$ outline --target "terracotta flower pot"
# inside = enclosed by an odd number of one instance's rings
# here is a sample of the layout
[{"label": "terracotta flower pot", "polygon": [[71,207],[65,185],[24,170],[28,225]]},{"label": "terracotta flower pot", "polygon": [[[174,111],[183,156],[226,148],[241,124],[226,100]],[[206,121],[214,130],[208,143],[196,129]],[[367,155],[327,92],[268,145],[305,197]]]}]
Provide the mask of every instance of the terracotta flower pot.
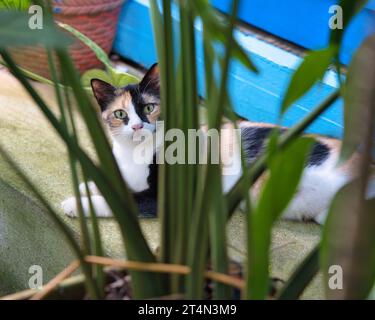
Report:
[{"label": "terracotta flower pot", "polygon": [[[54,20],[70,25],[88,37],[95,42],[107,53],[110,51],[115,35],[118,18],[123,0],[53,0]],[[45,49],[34,47],[29,47],[25,48],[15,48],[11,49],[12,56],[20,67],[49,79],[50,75],[47,60],[47,55]],[[89,69],[102,67],[102,63],[98,60],[93,52],[87,46],[77,39],[69,47],[70,55],[78,71],[82,73]]]}]

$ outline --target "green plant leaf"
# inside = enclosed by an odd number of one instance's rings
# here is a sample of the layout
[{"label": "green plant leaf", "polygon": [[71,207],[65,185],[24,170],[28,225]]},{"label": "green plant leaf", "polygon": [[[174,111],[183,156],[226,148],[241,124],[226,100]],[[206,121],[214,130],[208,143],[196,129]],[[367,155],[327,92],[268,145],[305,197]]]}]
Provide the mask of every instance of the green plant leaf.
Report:
[{"label": "green plant leaf", "polygon": [[63,48],[69,45],[72,41],[71,37],[58,30],[52,20],[48,19],[43,19],[43,29],[31,29],[28,24],[29,22],[30,16],[27,12],[10,10],[8,11],[0,11],[0,48],[16,46],[30,46],[43,45],[52,48]]},{"label": "green plant leaf", "polygon": [[371,122],[375,122],[374,114],[375,106],[375,72],[372,70],[375,70],[375,35],[374,35],[365,40],[354,56],[348,71],[346,84],[344,90],[344,134],[342,147],[340,157],[340,163],[346,161],[353,153],[360,148],[363,143],[363,137],[367,128],[367,123]]},{"label": "green plant leaf", "polygon": [[319,270],[320,265],[319,262],[319,251],[320,247],[318,244],[297,267],[286,283],[278,294],[277,299],[282,300],[297,300],[311,281],[315,277]]},{"label": "green plant leaf", "polygon": [[92,40],[80,32],[78,30],[67,24],[59,22],[57,22],[58,26],[66,30],[75,36],[93,51],[98,59],[104,64],[106,68],[110,69],[113,68],[111,62],[106,54],[103,49]]},{"label": "green plant leaf", "polygon": [[0,143],[0,158],[3,158],[17,174],[22,180],[28,188],[35,196],[39,202],[46,210],[46,212],[50,218],[60,230],[66,239],[67,243],[72,249],[74,253],[80,261],[82,270],[85,275],[86,287],[91,297],[94,299],[97,297],[96,292],[95,283],[89,275],[90,271],[90,266],[85,262],[83,253],[78,243],[74,237],[72,231],[68,225],[61,219],[59,215],[52,207],[46,198],[42,194],[38,187],[34,183],[24,172],[16,162],[12,158],[5,149],[2,148]]},{"label": "green plant leaf", "polygon": [[368,1],[369,0],[355,0],[357,1],[349,0],[340,0],[338,4],[342,9],[343,17],[343,27],[342,29],[338,28],[331,31],[330,40],[330,44],[336,46],[334,47],[338,48],[341,46],[342,39],[347,27],[351,22],[353,18],[364,6]]},{"label": "green plant leaf", "polygon": [[25,10],[32,4],[31,0],[0,0],[0,10],[4,9],[11,10]]},{"label": "green plant leaf", "polygon": [[112,83],[112,80],[108,73],[103,70],[99,69],[92,69],[83,73],[83,74],[81,77],[81,82],[84,87],[91,87],[91,80],[96,78],[104,81],[108,83]]},{"label": "green plant leaf", "polygon": [[[196,1],[192,1],[192,5],[194,6],[196,14],[200,16],[211,38],[221,43],[225,46],[229,46],[228,40],[225,36],[225,31],[228,26],[223,23],[223,19],[220,19],[217,13],[212,8],[208,0],[198,0]],[[257,73],[258,71],[248,54],[235,39],[230,45],[231,45],[232,56],[244,65],[245,67],[254,72]]]},{"label": "green plant leaf", "polygon": [[104,75],[104,72],[100,72],[100,69],[95,69],[87,71],[82,77],[82,82],[85,87],[90,87],[90,82],[92,78],[97,78],[105,81],[115,86],[120,87],[126,86],[126,85],[139,82],[140,79],[128,73],[120,72],[116,71],[107,55],[101,47],[88,37],[83,34],[73,27],[69,25],[59,22],[56,23],[62,28],[73,34],[75,36],[93,51],[98,59],[104,64],[107,70],[107,75]]},{"label": "green plant leaf", "polygon": [[[340,61],[340,49],[342,44],[342,40],[346,29],[351,22],[353,18],[363,7],[369,0],[360,0],[356,1],[348,0],[341,0],[338,4],[342,11],[336,13],[336,18],[338,19],[342,18],[342,28],[333,28],[330,35],[330,46],[334,48],[335,51],[334,56],[334,62],[338,80],[340,88],[343,83],[342,79],[342,75]],[[339,14],[342,13],[342,15]]]},{"label": "green plant leaf", "polygon": [[293,142],[287,147],[276,152],[277,137],[274,133],[269,143],[269,154],[268,158],[269,176],[264,186],[258,202],[252,213],[250,227],[248,248],[249,256],[247,286],[246,294],[248,298],[257,299],[263,299],[267,296],[269,280],[269,248],[271,241],[271,229],[275,221],[287,207],[297,189],[306,161],[306,157],[311,147],[314,140],[310,138],[301,138]]},{"label": "green plant leaf", "polygon": [[[374,284],[375,278],[375,207],[375,199],[367,200],[361,199],[360,192],[361,188],[359,179],[343,187],[337,194],[332,202],[329,214],[323,231],[321,257],[321,264],[323,272],[325,286],[328,299],[366,299],[368,296]],[[329,274],[331,266],[338,266],[342,271],[342,289],[338,290],[330,287],[334,274]]]},{"label": "green plant leaf", "polygon": [[331,62],[335,52],[332,46],[328,48],[316,51],[312,51],[306,56],[301,64],[295,72],[292,77],[285,95],[282,101],[281,108],[281,114],[285,113],[290,106],[297,100],[303,96],[318,80],[322,79],[327,69]]},{"label": "green plant leaf", "polygon": [[126,73],[118,72],[113,69],[114,70],[110,70],[109,73],[111,77],[111,82],[113,86],[118,87],[122,87],[126,86],[130,84],[134,84],[140,82],[140,79],[137,77],[128,73]]},{"label": "green plant leaf", "polygon": [[[310,150],[314,140],[310,138],[304,137],[298,139],[285,149],[283,150],[277,151],[275,138],[271,140],[270,145],[272,148],[270,155],[269,154],[268,166],[270,170],[270,176],[265,187],[257,207],[259,212],[263,212],[273,213],[269,215],[272,220],[276,219],[287,206],[294,194],[298,185],[300,177],[305,165],[307,153]],[[283,189],[283,193],[279,191]]]},{"label": "green plant leaf", "polygon": [[[345,98],[345,108],[346,118],[344,139],[341,156],[341,161],[351,155],[354,150],[360,149],[350,167],[350,173],[354,174],[357,178],[342,188],[336,195],[331,205],[323,233],[321,256],[321,264],[324,273],[327,297],[335,299],[366,299],[372,288],[375,278],[375,199],[369,199],[372,195],[374,188],[374,181],[371,173],[373,161],[372,154],[374,144],[375,120],[375,36],[372,36],[363,43],[354,58],[349,71],[347,85],[344,92]],[[340,291],[333,286],[341,282]],[[339,269],[331,270],[332,265]],[[329,272],[335,273],[329,276]]]}]

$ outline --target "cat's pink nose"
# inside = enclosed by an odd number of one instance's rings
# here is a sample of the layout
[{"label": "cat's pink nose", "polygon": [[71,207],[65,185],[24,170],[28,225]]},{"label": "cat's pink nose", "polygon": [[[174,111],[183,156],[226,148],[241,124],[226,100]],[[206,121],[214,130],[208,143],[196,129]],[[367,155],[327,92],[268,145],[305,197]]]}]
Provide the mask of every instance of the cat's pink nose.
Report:
[{"label": "cat's pink nose", "polygon": [[139,130],[143,128],[143,123],[138,123],[140,124],[136,124],[132,125],[132,128],[134,131]]}]

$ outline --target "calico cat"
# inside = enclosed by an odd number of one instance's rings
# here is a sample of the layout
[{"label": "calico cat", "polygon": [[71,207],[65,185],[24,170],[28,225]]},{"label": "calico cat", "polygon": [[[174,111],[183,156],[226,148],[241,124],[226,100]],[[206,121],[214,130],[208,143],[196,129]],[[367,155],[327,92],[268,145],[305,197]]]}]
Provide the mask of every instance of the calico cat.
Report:
[{"label": "calico cat", "polygon": [[[94,95],[101,109],[102,119],[110,134],[113,144],[113,153],[118,164],[123,178],[134,195],[141,212],[156,213],[157,175],[158,168],[155,160],[162,142],[157,139],[151,139],[142,142],[150,149],[149,158],[145,163],[141,164],[135,162],[132,155],[139,142],[136,135],[140,135],[142,130],[147,130],[152,133],[151,137],[155,138],[157,128],[156,123],[160,114],[160,87],[158,67],[156,63],[148,71],[140,83],[135,85],[129,85],[123,88],[116,88],[105,82],[94,78],[91,83]],[[340,167],[336,167],[340,146],[340,140],[319,136],[315,136],[316,142],[310,154],[296,195],[283,215],[284,218],[296,220],[312,220],[322,224],[327,214],[328,207],[334,195],[339,189],[353,178],[352,168],[357,156],[356,155],[346,164]],[[266,140],[274,126],[269,124],[241,121],[237,124],[241,131],[242,146],[248,163],[251,164],[263,151]],[[111,210],[93,182],[89,182],[89,187],[96,213],[100,217],[111,217]],[[223,175],[223,191],[229,190],[241,175],[240,149],[238,145],[233,148],[237,155],[233,163],[240,167],[236,175]],[[76,198],[69,198],[62,203],[62,207],[66,215],[73,217],[77,215]],[[88,199],[85,194],[85,185],[81,184],[80,189],[83,207],[87,216],[89,210]],[[253,196],[257,196],[265,179],[263,174],[251,189]],[[225,143],[226,139],[222,139],[223,148],[225,157]],[[226,128],[234,129],[233,125],[225,124]]]}]

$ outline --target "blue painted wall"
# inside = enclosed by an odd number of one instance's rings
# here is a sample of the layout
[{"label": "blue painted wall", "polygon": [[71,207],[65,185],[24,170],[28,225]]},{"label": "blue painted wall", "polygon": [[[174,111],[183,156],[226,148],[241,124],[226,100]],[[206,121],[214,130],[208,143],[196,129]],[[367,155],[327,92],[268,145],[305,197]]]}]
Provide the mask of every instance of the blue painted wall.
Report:
[{"label": "blue painted wall", "polygon": [[[332,15],[328,10],[330,6],[337,4],[338,0],[242,0],[240,3],[239,14],[239,18],[248,23],[309,49],[316,49],[325,47],[328,43],[330,30],[328,26],[329,19]],[[354,52],[368,35],[375,32],[375,0],[370,0],[366,7],[357,15],[347,30],[343,41],[341,55],[341,62],[348,64]],[[212,5],[224,12],[229,12],[232,0],[211,0]]]},{"label": "blue painted wall", "polygon": [[[293,68],[286,67],[273,62],[261,55],[248,51],[261,73],[256,75],[245,69],[242,65],[235,61],[231,64],[229,79],[230,96],[237,113],[246,118],[255,121],[275,123],[278,118],[281,99],[293,73]],[[115,51],[125,57],[147,67],[154,63],[157,59],[149,13],[149,9],[144,1],[127,1],[122,10],[114,47]],[[289,126],[294,124],[308,113],[314,106],[325,98],[335,88],[324,83],[319,83],[310,93],[293,105],[286,115],[283,124]],[[343,121],[342,102],[337,102],[309,128],[308,132],[324,134],[338,137],[342,136]],[[204,96],[203,77],[203,59],[201,31],[196,27],[197,45],[198,74],[200,75],[200,93]],[[247,38],[254,36],[240,33],[245,44]]]}]

